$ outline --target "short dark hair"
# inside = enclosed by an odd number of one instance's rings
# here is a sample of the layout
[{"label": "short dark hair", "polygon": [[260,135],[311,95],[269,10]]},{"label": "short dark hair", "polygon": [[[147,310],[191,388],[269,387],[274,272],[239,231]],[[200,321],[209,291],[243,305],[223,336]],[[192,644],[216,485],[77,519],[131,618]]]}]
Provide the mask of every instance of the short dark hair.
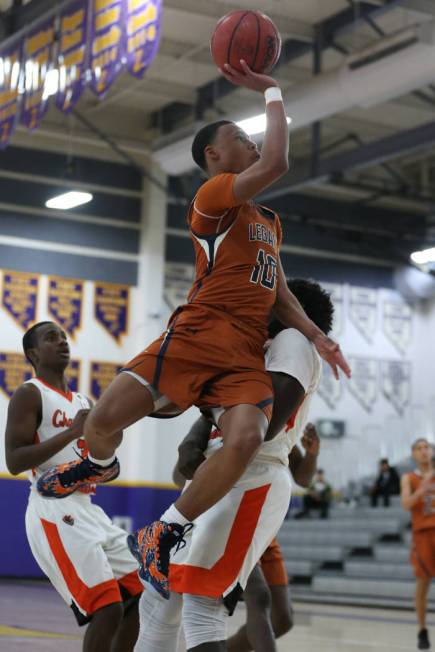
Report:
[{"label": "short dark hair", "polygon": [[191,151],[193,160],[202,170],[207,171],[205,152],[205,148],[209,145],[213,143],[217,132],[220,127],[229,124],[233,124],[232,121],[226,120],[220,120],[205,126],[198,131],[195,136],[192,144]]},{"label": "short dark hair", "polygon": [[26,358],[30,364],[34,367],[32,360],[28,357],[28,350],[37,346],[37,332],[39,328],[45,325],[55,323],[50,321],[43,321],[35,324],[25,332],[22,341],[23,351]]},{"label": "short dark hair", "polygon": [[385,464],[389,465],[389,462],[387,458],[383,458],[380,460],[380,464]]},{"label": "short dark hair", "polygon": [[[298,278],[289,280],[287,282],[288,287],[298,300],[308,317],[326,334],[330,332],[332,328],[334,309],[329,293],[320,286],[316,281]],[[269,323],[269,336],[272,338],[287,327],[283,325],[280,321],[275,318]]]}]

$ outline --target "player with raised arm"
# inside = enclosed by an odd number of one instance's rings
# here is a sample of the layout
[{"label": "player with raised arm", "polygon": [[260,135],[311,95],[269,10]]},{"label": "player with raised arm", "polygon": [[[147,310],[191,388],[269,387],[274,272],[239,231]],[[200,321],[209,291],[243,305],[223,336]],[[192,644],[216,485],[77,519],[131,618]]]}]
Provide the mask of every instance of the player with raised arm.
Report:
[{"label": "player with raised arm", "polygon": [[[287,329],[275,320],[271,325],[271,339],[266,350],[265,362],[275,389],[275,399],[271,423],[265,441],[244,473],[227,495],[196,520],[195,526],[185,537],[186,547],[171,551],[169,579],[171,592],[168,602],[160,600],[155,591],[146,588],[140,603],[140,633],[135,652],[175,652],[179,627],[182,619],[188,650],[219,652],[226,649],[226,627],[228,613],[232,612],[256,564],[276,535],[287,513],[291,491],[289,464],[294,471],[298,482],[309,482],[315,470],[317,455],[302,455],[296,445],[307,419],[311,400],[320,380],[321,361],[312,343],[296,329]],[[178,473],[194,481],[195,473],[206,468],[205,458],[212,459],[224,445],[221,431],[212,430],[211,419],[203,414],[194,424],[179,448]],[[329,296],[317,283],[298,279],[289,282],[289,286],[305,309],[307,314],[325,333],[329,332],[332,322],[333,307]],[[270,622],[265,618],[257,623],[255,642],[261,652],[275,652],[275,642]],[[281,597],[288,598],[287,588],[281,586]],[[219,411],[213,410],[215,421]],[[238,642],[244,642],[242,633]]]},{"label": "player with raised arm", "polygon": [[[91,478],[74,493],[61,502],[40,496],[36,489],[37,480],[45,470],[56,464],[67,465],[74,460],[86,459],[87,450],[83,434],[83,426],[91,405],[90,400],[81,394],[70,391],[65,373],[70,361],[70,352],[65,333],[53,322],[47,321],[36,324],[26,332],[23,338],[23,352],[34,368],[36,376],[16,389],[9,405],[5,439],[6,465],[12,475],[28,471],[31,487],[26,516],[26,531],[30,547],[37,562],[58,592],[72,610],[80,626],[89,623],[83,641],[83,652],[132,652],[138,633],[138,614],[137,605],[142,586],[137,577],[136,562],[128,550],[125,531],[114,525],[102,509],[91,502],[90,495],[96,491]],[[120,443],[122,433],[116,433],[112,436],[115,445]]]},{"label": "player with raised arm", "polygon": [[267,326],[271,312],[287,327],[296,329],[313,344],[338,377],[338,367],[349,375],[349,368],[337,345],[309,319],[287,286],[279,255],[281,229],[278,216],[271,211],[255,204],[253,198],[283,175],[288,170],[288,130],[281,94],[276,81],[269,76],[253,73],[242,60],[243,73],[227,65],[223,74],[234,83],[265,94],[267,125],[261,153],[247,135],[233,123],[223,121],[206,126],[195,137],[192,148],[194,159],[206,172],[209,178],[199,190],[189,209],[188,223],[196,254],[196,276],[186,304],[177,309],[170,319],[167,331],[128,364],[112,382],[90,414],[85,425],[85,434],[90,453],[88,459],[67,469],[56,468],[44,475],[37,486],[43,495],[59,497],[87,482],[87,474],[97,482],[99,473],[105,482],[118,468],[112,434],[153,413],[172,406],[177,414],[191,406],[222,408],[219,425],[224,437],[224,445],[195,475],[193,482],[159,520],[137,532],[129,544],[140,562],[140,576],[168,598],[168,569],[170,549],[182,541],[184,528],[223,497],[240,477],[264,440],[273,403],[273,391],[270,379],[264,368],[263,348],[267,335]]}]

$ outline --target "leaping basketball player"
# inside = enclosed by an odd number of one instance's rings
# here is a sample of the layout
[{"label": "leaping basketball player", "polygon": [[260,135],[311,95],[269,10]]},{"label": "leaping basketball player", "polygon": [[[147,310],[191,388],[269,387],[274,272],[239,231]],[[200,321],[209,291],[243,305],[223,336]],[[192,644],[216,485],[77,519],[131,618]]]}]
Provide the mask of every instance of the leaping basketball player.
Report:
[{"label": "leaping basketball player", "polygon": [[349,368],[338,346],[309,319],[287,286],[279,255],[281,229],[278,215],[254,203],[252,199],[288,171],[288,128],[280,89],[273,78],[255,73],[242,61],[242,74],[227,65],[223,73],[231,82],[265,95],[267,126],[261,155],[254,142],[235,124],[224,120],[206,126],[196,134],[192,147],[193,158],[209,177],[194,198],[188,213],[188,223],[196,254],[196,277],[186,305],[179,307],[172,316],[166,332],[129,363],[112,382],[85,421],[85,436],[90,453],[86,460],[50,470],[39,481],[38,488],[42,495],[61,498],[84,484],[108,481],[119,473],[119,465],[115,457],[114,433],[159,410],[173,405],[178,414],[192,405],[223,408],[218,424],[226,443],[197,472],[190,486],[156,522],[138,531],[129,544],[140,562],[140,576],[168,599],[168,570],[170,549],[182,541],[184,528],[224,496],[241,476],[265,438],[273,402],[273,392],[270,378],[265,370],[263,348],[267,335],[267,325],[272,311],[286,327],[296,328],[310,340],[338,377],[338,368],[349,374]]},{"label": "leaping basketball player", "polygon": [[[125,531],[114,525],[101,508],[91,502],[90,496],[96,487],[91,484],[81,485],[78,491],[61,502],[43,497],[36,491],[36,483],[42,472],[56,464],[64,465],[81,458],[86,459],[87,451],[83,433],[84,422],[91,406],[89,399],[81,394],[70,392],[65,374],[70,360],[69,348],[65,333],[54,323],[48,321],[36,324],[26,332],[23,338],[24,353],[34,368],[36,376],[19,387],[12,397],[9,406],[5,440],[7,468],[13,475],[29,470],[31,489],[26,515],[26,531],[30,547],[37,562],[61,596],[72,609],[79,625],[89,624],[84,637],[83,652],[131,652],[137,639],[138,629],[138,612],[137,605],[142,586],[137,576],[137,563],[128,550]],[[116,433],[111,436],[115,445],[121,443],[122,433]]]},{"label": "leaping basketball player", "polygon": [[413,536],[412,540],[411,559],[416,579],[415,605],[419,628],[417,645],[419,649],[429,649],[430,645],[428,631],[426,626],[427,598],[435,572],[435,473],[433,457],[434,453],[432,446],[426,438],[418,438],[412,446],[412,456],[417,466],[416,471],[403,475],[401,482],[401,499],[403,508],[411,511]]}]

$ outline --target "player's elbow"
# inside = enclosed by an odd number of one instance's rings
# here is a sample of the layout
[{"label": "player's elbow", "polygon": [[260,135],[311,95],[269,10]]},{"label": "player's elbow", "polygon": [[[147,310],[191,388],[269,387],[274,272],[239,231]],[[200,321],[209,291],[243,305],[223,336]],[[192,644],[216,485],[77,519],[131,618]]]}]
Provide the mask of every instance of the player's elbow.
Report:
[{"label": "player's elbow", "polygon": [[10,455],[6,455],[6,466],[8,470],[8,471],[11,475],[15,476],[22,472],[24,470],[14,458],[14,456]]}]

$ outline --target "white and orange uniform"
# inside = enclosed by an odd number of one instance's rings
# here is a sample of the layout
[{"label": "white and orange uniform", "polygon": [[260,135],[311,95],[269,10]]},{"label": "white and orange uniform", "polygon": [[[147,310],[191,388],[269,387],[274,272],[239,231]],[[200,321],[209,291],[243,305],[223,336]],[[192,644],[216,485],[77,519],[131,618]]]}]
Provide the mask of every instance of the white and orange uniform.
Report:
[{"label": "white and orange uniform", "polygon": [[[186,536],[187,546],[182,549],[172,551],[169,579],[172,592],[212,597],[227,596],[237,587],[244,590],[248,578],[253,568],[276,535],[286,515],[291,495],[291,481],[288,464],[288,456],[298,440],[307,420],[310,401],[319,383],[321,372],[321,361],[313,345],[296,329],[286,329],[279,333],[270,343],[265,356],[266,370],[288,375],[299,381],[305,392],[305,398],[285,429],[272,440],[263,443],[253,461],[231,491],[213,507],[196,519],[194,527]],[[223,444],[219,437],[210,440],[206,455],[210,455]]]},{"label": "white and orange uniform", "polygon": [[[93,613],[102,607],[141,593],[142,587],[137,577],[137,565],[126,544],[127,533],[113,523],[101,508],[91,502],[90,494],[95,493],[95,486],[90,486],[60,500],[43,497],[37,492],[36,483],[39,476],[50,467],[68,462],[87,455],[85,440],[80,438],[66,446],[43,464],[29,472],[31,488],[26,515],[26,531],[30,547],[38,564],[67,604],[73,609],[79,624],[85,624]],[[41,396],[41,422],[35,435],[35,442],[45,441],[70,427],[78,411],[90,407],[88,399],[79,393],[63,392],[50,386],[40,379],[26,381],[37,387]]]}]

